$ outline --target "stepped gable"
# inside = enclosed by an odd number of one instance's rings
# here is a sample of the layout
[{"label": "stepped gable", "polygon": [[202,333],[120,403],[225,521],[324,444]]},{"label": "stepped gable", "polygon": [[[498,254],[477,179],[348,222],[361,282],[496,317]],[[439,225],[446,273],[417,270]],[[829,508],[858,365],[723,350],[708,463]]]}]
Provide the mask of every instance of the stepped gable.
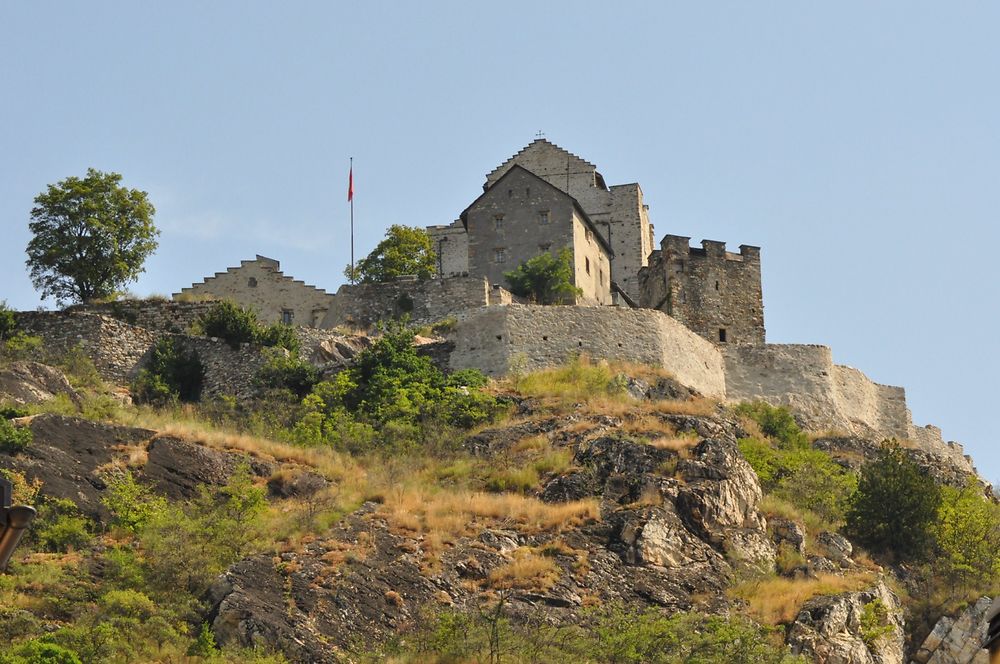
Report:
[{"label": "stepped gable", "polygon": [[[567,175],[592,174],[596,173],[596,165],[543,138],[538,138],[516,153],[488,174],[484,190],[491,186],[498,180],[515,164],[519,164],[541,177],[560,175]],[[558,168],[546,167],[542,162],[546,161],[553,162],[555,157],[561,157]],[[606,189],[603,181],[603,177],[597,174],[600,183]],[[525,165],[537,160],[534,168]]]},{"label": "stepped gable", "polygon": [[232,274],[252,264],[259,264],[262,269],[270,271],[277,277],[288,282],[313,290],[322,295],[334,295],[324,289],[314,285],[308,284],[303,281],[284,274],[280,269],[280,261],[257,254],[253,260],[242,260],[239,266],[228,267],[225,271],[217,272],[194,283],[189,287],[183,288],[180,293],[171,294],[173,298],[186,294],[199,286],[206,285],[228,274]]}]

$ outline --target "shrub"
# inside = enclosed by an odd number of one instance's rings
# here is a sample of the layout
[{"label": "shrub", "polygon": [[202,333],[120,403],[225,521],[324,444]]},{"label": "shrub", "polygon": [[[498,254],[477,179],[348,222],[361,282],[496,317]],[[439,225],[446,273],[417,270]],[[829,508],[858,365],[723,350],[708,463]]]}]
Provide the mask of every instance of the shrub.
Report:
[{"label": "shrub", "polygon": [[787,408],[783,407],[774,407],[764,402],[740,403],[733,409],[736,414],[747,417],[757,423],[764,434],[774,439],[782,449],[809,448],[809,438],[803,433]]},{"label": "shrub", "polygon": [[155,517],[166,509],[167,504],[166,500],[153,494],[149,488],[137,482],[131,472],[126,470],[109,479],[102,502],[112,515],[113,523],[131,532],[137,532],[150,523]]},{"label": "shrub", "polygon": [[571,251],[567,248],[563,248],[556,257],[547,252],[530,259],[520,265],[514,270],[504,274],[512,293],[518,296],[529,298],[532,302],[540,304],[572,304],[577,296],[582,295],[583,291],[574,285],[574,276]]},{"label": "shrub", "polygon": [[300,399],[306,396],[313,388],[319,380],[319,374],[317,369],[294,353],[285,352],[278,349],[268,349],[265,363],[256,376],[256,380],[260,386],[275,389],[287,389]]},{"label": "shrub", "polygon": [[207,336],[220,338],[236,350],[242,343],[251,343],[269,347],[282,347],[293,352],[298,351],[299,343],[292,327],[278,323],[268,326],[261,324],[254,309],[242,307],[231,301],[226,300],[218,303],[200,316],[195,326],[195,331]]},{"label": "shrub", "polygon": [[981,487],[972,482],[960,489],[948,486],[941,486],[941,502],[932,531],[935,545],[934,565],[937,576],[953,584],[972,589],[985,589],[991,586],[1000,575],[1000,505],[986,498]]},{"label": "shrub", "polygon": [[33,440],[33,434],[30,428],[16,426],[9,420],[5,418],[0,418],[0,448],[14,453],[22,451],[28,447]]},{"label": "shrub", "polygon": [[73,500],[50,497],[46,497],[39,510],[38,517],[33,528],[34,536],[42,550],[50,552],[66,552],[70,550],[78,550],[87,546],[92,538],[91,532],[92,525],[89,519],[82,515]]},{"label": "shrub", "polygon": [[864,605],[860,619],[860,634],[863,641],[871,648],[881,638],[892,633],[894,629],[893,625],[889,622],[887,608],[881,599],[877,598]]},{"label": "shrub", "polygon": [[165,405],[177,400],[188,402],[196,402],[200,397],[204,381],[205,369],[196,350],[185,348],[183,342],[173,337],[168,337],[159,340],[154,346],[145,367],[139,373],[133,384],[133,394],[137,401],[157,405]]},{"label": "shrub", "polygon": [[0,300],[0,343],[4,342],[15,333],[16,327],[16,319],[14,311],[7,306],[5,301]]},{"label": "shrub", "polygon": [[892,554],[901,559],[924,559],[931,549],[934,525],[942,500],[941,491],[931,476],[922,468],[894,441],[887,441],[873,460],[863,466],[857,490],[852,497],[847,515],[847,534],[874,553]]}]

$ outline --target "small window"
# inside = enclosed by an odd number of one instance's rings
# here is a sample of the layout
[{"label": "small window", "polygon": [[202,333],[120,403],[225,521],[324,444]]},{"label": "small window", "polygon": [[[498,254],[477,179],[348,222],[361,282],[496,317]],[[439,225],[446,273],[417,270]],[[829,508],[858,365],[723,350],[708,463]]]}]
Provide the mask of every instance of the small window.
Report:
[{"label": "small window", "polygon": [[530,188],[526,188],[525,191],[525,193],[526,197],[530,197],[531,193],[531,192]]},{"label": "small window", "polygon": [[281,313],[281,322],[286,325],[291,325],[293,321],[294,315],[294,311],[287,309],[283,309]]},{"label": "small window", "polygon": [[715,290],[718,291],[719,291],[720,286],[719,285],[719,281],[715,281]]},{"label": "small window", "polygon": [[508,189],[508,197],[512,197],[513,195],[513,189]]},{"label": "small window", "polygon": [[541,224],[548,224],[550,220],[548,211],[543,211],[539,213],[539,220]]},{"label": "small window", "polygon": [[590,262],[588,257],[585,257],[585,270],[588,275],[591,273],[590,266]]},{"label": "small window", "polygon": [[251,288],[256,288],[258,284],[257,279],[254,277],[250,277],[249,276],[247,285]]},{"label": "small window", "polygon": [[504,214],[499,214],[494,216],[495,227],[495,231],[503,231]]},{"label": "small window", "polygon": [[494,263],[504,263],[506,259],[505,250],[504,248],[494,248]]},{"label": "small window", "polygon": [[540,252],[549,252],[551,248],[551,243],[543,243],[538,245]]},{"label": "small window", "polygon": [[727,340],[727,332],[725,328],[720,328],[719,331],[719,342],[724,344]]},{"label": "small window", "polygon": [[603,269],[599,269],[599,282],[602,286],[604,283],[604,276]]}]

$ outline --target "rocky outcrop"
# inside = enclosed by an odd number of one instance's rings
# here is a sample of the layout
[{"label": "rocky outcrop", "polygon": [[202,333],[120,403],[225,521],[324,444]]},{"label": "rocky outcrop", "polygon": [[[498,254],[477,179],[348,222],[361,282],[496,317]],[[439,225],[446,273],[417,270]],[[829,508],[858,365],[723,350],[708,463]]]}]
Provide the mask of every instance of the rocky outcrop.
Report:
[{"label": "rocky outcrop", "polygon": [[106,487],[102,472],[124,448],[143,447],[154,435],[153,431],[143,429],[100,424],[76,418],[53,415],[40,415],[30,419],[29,424],[34,440],[22,451],[10,456],[0,455],[0,467],[23,472],[28,480],[40,480],[42,493],[46,495],[73,500],[82,512],[93,518],[102,518],[108,515],[101,503],[101,493]]},{"label": "rocky outcrop", "polygon": [[161,436],[152,441],[147,448],[148,458],[142,470],[143,477],[161,493],[171,498],[191,498],[201,485],[218,486],[224,485],[240,463],[247,463],[250,470],[254,475],[267,477],[276,470],[276,464],[233,452],[217,450],[168,436]]},{"label": "rocky outcrop", "polygon": [[914,664],[989,664],[989,653],[981,647],[987,626],[986,615],[992,604],[990,597],[982,597],[955,617],[946,616],[941,618],[910,661]]},{"label": "rocky outcrop", "polygon": [[65,394],[75,403],[79,403],[79,396],[61,371],[52,367],[36,362],[13,362],[0,370],[0,404],[5,402],[20,405],[43,403],[60,394]]},{"label": "rocky outcrop", "polygon": [[682,480],[677,500],[678,512],[690,528],[734,560],[773,569],[776,549],[767,534],[765,517],[757,510],[762,497],[762,491],[756,474],[743,457],[734,443],[707,439],[694,448],[692,458],[679,461],[676,472]]},{"label": "rocky outcrop", "polygon": [[795,621],[789,629],[787,641],[795,653],[810,657],[819,664],[903,664],[903,619],[898,598],[882,580],[868,590],[816,597],[807,601],[802,607]]}]

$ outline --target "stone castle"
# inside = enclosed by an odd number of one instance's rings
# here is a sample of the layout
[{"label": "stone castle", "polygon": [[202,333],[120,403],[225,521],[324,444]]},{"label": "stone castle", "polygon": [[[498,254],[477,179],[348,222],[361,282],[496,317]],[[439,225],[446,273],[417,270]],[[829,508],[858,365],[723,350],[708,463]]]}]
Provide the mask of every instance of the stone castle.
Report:
[{"label": "stone castle", "polygon": [[[504,375],[514,368],[529,370],[561,363],[574,354],[659,365],[705,396],[729,402],[759,400],[790,407],[802,424],[813,429],[905,440],[965,467],[972,468],[960,445],[942,441],[940,429],[913,425],[903,388],[877,384],[854,368],[834,364],[831,349],[818,345],[766,344],[759,247],[741,245],[738,253],[727,251],[725,243],[707,240],[692,248],[688,237],[667,234],[655,250],[653,227],[638,183],[608,186],[594,165],[540,138],[487,174],[483,192],[450,224],[427,228],[438,254],[439,275],[432,279],[401,278],[388,283],[342,285],[334,295],[285,275],[276,260],[259,255],[175,293],[174,302],[130,312],[139,328],[178,332],[207,305],[199,300],[228,299],[256,309],[262,320],[296,325],[302,334],[323,334],[335,328],[367,328],[381,320],[405,316],[417,324],[454,320],[443,362],[448,369],[477,368],[490,375]],[[543,252],[565,250],[571,251],[574,282],[582,291],[575,306],[542,306],[523,303],[504,288],[503,273]],[[84,326],[104,334],[115,328],[113,346],[130,348],[127,358],[115,360],[115,373],[128,374],[151,341],[136,335],[105,323],[91,321]],[[45,336],[78,338],[82,335],[57,314],[25,317],[33,331]],[[218,350],[220,369],[229,355]],[[94,342],[95,354],[106,344]]]}]

